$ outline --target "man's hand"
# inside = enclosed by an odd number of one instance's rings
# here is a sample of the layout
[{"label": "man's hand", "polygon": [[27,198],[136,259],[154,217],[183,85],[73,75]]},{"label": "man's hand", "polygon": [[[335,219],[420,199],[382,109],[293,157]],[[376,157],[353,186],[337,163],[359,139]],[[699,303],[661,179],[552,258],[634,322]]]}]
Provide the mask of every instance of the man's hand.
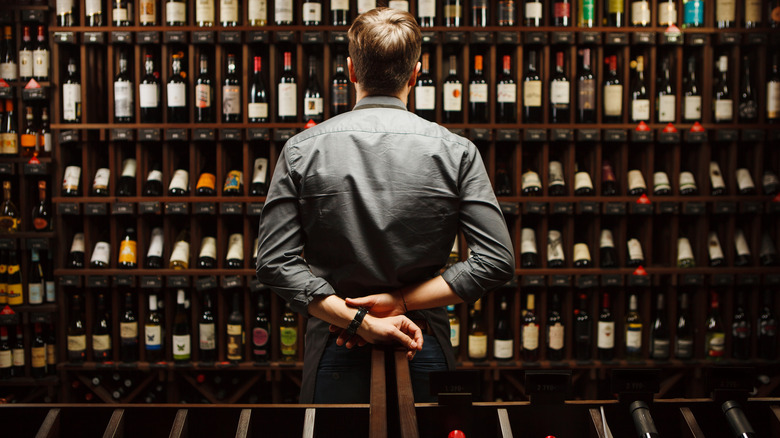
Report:
[{"label": "man's hand", "polygon": [[356,298],[346,298],[345,301],[348,306],[356,308],[361,306],[368,308],[372,316],[382,318],[391,316],[402,315],[405,313],[401,291],[397,291],[392,293],[382,293]]},{"label": "man's hand", "polygon": [[417,351],[421,350],[423,346],[423,337],[421,329],[408,318],[402,315],[379,318],[372,315],[366,315],[358,331],[359,336],[366,341],[373,344],[380,343],[397,343],[408,349],[407,356],[411,361]]}]

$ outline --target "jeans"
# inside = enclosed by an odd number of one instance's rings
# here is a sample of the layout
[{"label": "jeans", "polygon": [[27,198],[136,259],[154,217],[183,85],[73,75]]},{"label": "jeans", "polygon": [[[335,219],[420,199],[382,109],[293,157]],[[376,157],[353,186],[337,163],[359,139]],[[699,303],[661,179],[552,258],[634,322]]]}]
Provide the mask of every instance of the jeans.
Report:
[{"label": "jeans", "polygon": [[[336,336],[330,336],[318,367],[314,397],[314,403],[369,403],[370,398],[371,362],[372,345],[349,348],[336,345]],[[436,396],[429,393],[429,373],[435,371],[444,371],[448,369],[445,357],[440,345],[434,336],[423,334],[423,347],[410,362],[410,370],[415,402],[436,402]],[[391,358],[386,358],[386,382],[394,382],[395,371]]]}]

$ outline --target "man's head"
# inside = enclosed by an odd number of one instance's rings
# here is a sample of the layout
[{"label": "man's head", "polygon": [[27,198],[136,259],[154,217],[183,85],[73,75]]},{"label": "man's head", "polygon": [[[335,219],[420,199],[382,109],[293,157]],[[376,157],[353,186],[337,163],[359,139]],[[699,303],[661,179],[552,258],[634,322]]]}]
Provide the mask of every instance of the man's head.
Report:
[{"label": "man's head", "polygon": [[378,8],[359,15],[348,31],[349,45],[349,54],[354,70],[354,74],[363,91],[370,95],[396,95],[401,92],[413,73],[421,53],[422,38],[420,29],[414,17],[407,12],[388,8]]}]

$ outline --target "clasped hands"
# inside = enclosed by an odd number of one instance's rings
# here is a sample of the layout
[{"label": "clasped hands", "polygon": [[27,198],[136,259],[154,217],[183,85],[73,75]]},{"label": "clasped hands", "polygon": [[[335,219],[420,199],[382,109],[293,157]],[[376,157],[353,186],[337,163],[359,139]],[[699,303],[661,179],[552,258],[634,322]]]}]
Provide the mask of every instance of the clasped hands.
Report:
[{"label": "clasped hands", "polygon": [[407,356],[410,361],[418,351],[422,350],[423,343],[422,330],[406,316],[401,293],[401,291],[390,293],[382,293],[356,298],[346,298],[345,301],[348,306],[353,308],[364,307],[370,310],[365,317],[355,336],[349,338],[346,329],[333,325],[329,328],[331,333],[339,333],[337,340],[337,345],[352,348],[356,346],[363,346],[368,343],[398,343],[408,349]]}]

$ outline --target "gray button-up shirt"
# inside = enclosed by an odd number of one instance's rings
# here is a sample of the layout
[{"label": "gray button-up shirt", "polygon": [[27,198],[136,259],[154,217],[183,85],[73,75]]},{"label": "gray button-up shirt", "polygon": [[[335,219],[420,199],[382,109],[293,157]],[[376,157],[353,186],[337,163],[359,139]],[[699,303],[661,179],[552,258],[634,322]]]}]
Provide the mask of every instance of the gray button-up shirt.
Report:
[{"label": "gray button-up shirt", "polygon": [[[395,97],[373,96],[361,99],[351,112],[332,118],[291,138],[283,148],[274,172],[260,222],[257,261],[257,278],[290,303],[294,310],[308,316],[307,307],[314,298],[335,294],[341,297],[356,297],[391,291],[430,279],[444,267],[459,229],[463,232],[471,252],[469,258],[448,268],[441,274],[455,293],[467,302],[474,302],[486,292],[507,282],[514,274],[514,254],[508,231],[479,152],[473,143],[407,111],[402,102]],[[307,329],[301,402],[311,402],[317,365],[328,337],[328,324],[310,317]],[[410,312],[410,318],[426,318],[444,349],[451,367],[455,362],[449,346],[449,326],[445,308]]]}]

